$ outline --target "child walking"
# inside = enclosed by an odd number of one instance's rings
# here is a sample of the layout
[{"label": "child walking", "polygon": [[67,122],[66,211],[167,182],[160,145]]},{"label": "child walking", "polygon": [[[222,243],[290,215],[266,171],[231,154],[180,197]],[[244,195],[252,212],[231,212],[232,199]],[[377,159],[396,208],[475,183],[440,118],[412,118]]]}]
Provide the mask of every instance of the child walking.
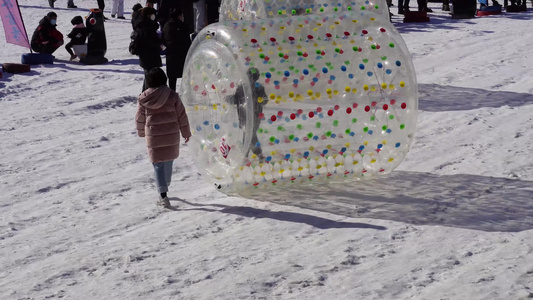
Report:
[{"label": "child walking", "polygon": [[68,53],[71,55],[70,60],[74,60],[77,56],[74,53],[72,49],[72,45],[84,45],[87,37],[87,30],[83,23],[83,18],[80,16],[75,16],[71,21],[73,28],[71,32],[67,35],[71,40],[65,47]]},{"label": "child walking", "polygon": [[166,208],[171,207],[167,193],[171,181],[173,161],[179,156],[180,133],[187,143],[191,135],[188,119],[184,106],[178,94],[169,88],[166,84],[167,78],[163,70],[159,67],[155,67],[148,72],[146,79],[148,88],[139,96],[136,117],[136,126],[139,137],[145,137],[150,161],[153,165],[154,169],[156,183],[160,194],[157,204]]}]

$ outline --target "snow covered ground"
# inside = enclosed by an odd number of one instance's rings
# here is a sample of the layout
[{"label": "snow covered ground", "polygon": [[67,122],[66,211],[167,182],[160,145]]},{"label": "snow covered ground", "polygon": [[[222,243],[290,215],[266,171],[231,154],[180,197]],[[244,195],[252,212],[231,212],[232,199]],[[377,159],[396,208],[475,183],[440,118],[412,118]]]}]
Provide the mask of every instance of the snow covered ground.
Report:
[{"label": "snow covered ground", "polygon": [[[356,183],[347,190],[321,185],[256,192],[242,197],[222,195],[199,176],[187,146],[182,146],[181,157],[176,161],[171,194],[176,211],[165,210],[153,205],[157,195],[143,140],[137,137],[134,130],[135,103],[144,79],[136,58],[127,52],[130,31],[130,8],[136,2],[126,0],[127,20],[110,19],[106,24],[109,64],[89,66],[68,62],[69,55],[62,48],[55,54],[59,61],[52,65],[34,66],[31,73],[15,75],[4,72],[0,84],[0,191],[0,299],[452,299],[533,299],[533,68],[533,10],[528,2],[528,13],[508,14],[465,20],[453,20],[433,2],[430,23],[404,24],[398,15],[392,19],[408,45],[417,73],[420,95],[419,122],[413,147],[400,167],[387,178]],[[77,0],[78,9],[66,9],[66,0],[56,1],[59,31],[69,33],[71,17],[85,14],[97,1]],[[50,11],[45,0],[18,0],[30,36],[40,18]],[[19,62],[25,48],[5,43],[4,31],[0,29],[0,62]]]}]

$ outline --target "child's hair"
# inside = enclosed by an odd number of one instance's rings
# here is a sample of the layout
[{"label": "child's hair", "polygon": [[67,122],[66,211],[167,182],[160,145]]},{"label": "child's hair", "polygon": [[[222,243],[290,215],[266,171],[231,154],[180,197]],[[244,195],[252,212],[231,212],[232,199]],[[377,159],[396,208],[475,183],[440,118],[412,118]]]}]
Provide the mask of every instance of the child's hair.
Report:
[{"label": "child's hair", "polygon": [[57,19],[57,14],[54,12],[49,12],[47,15],[47,17],[49,20],[52,19]]},{"label": "child's hair", "polygon": [[147,83],[148,88],[156,88],[162,86],[166,86],[167,78],[167,77],[164,71],[159,67],[154,67],[156,68],[151,69],[147,75],[146,77]]},{"label": "child's hair", "polygon": [[133,11],[135,12],[141,10],[143,8],[141,4],[140,3],[136,3],[132,8]]},{"label": "child's hair", "polygon": [[72,25],[76,25],[84,23],[83,22],[83,18],[80,16],[75,16],[71,21]]}]

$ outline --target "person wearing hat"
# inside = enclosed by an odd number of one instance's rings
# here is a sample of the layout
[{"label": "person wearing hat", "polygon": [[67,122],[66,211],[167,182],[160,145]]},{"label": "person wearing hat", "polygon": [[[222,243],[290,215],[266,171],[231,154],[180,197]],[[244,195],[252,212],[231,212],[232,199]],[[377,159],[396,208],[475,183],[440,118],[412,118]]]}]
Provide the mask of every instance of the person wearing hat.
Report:
[{"label": "person wearing hat", "polygon": [[72,60],[77,57],[73,51],[72,48],[73,45],[81,45],[85,44],[87,36],[87,29],[84,24],[82,16],[75,16],[71,21],[73,28],[69,34],[67,35],[71,40],[65,47],[68,53],[71,55],[70,60]]},{"label": "person wearing hat", "polygon": [[52,54],[59,47],[64,44],[63,34],[56,29],[57,15],[55,12],[50,12],[39,21],[39,26],[35,30],[32,36],[31,43],[31,47],[35,52]]}]

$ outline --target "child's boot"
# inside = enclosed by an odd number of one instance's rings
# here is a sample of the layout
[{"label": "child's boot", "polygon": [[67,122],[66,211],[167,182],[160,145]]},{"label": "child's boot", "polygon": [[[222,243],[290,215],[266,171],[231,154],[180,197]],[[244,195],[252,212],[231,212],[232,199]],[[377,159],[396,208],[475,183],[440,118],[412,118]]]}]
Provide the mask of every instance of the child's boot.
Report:
[{"label": "child's boot", "polygon": [[173,207],[171,205],[168,197],[162,197],[160,196],[156,204],[165,208],[169,208]]}]

